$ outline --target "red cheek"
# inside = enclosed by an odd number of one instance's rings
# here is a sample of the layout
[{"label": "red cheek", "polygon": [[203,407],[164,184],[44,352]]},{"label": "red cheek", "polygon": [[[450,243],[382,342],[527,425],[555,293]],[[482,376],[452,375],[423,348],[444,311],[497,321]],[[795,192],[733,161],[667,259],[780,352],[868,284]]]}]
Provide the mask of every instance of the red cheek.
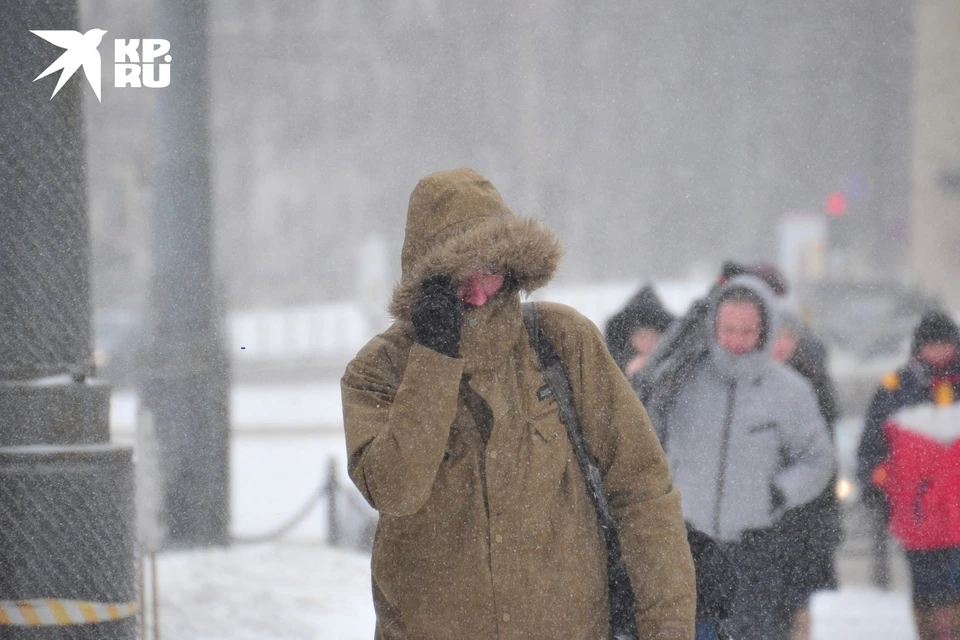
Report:
[{"label": "red cheek", "polygon": [[460,300],[468,304],[475,306],[482,306],[486,301],[500,290],[503,284],[503,278],[502,274],[483,274],[479,272],[474,272],[469,275],[460,285],[457,290],[457,295]]},{"label": "red cheek", "polygon": [[497,293],[501,288],[503,284],[504,278],[502,274],[494,274],[492,275],[486,275],[480,276],[482,288],[487,297],[489,297]]}]

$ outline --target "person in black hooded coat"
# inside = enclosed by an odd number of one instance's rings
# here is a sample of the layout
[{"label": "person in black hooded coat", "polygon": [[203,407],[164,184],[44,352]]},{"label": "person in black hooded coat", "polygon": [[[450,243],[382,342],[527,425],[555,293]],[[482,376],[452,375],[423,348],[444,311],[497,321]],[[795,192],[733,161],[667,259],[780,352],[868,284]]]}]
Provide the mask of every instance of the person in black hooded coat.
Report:
[{"label": "person in black hooded coat", "polygon": [[662,335],[672,323],[675,318],[663,305],[651,285],[646,285],[637,292],[623,309],[610,318],[606,325],[605,336],[608,348],[616,363],[629,379],[638,372]]},{"label": "person in black hooded coat", "polygon": [[[836,590],[838,585],[834,557],[842,538],[841,511],[836,491],[836,475],[818,497],[810,503],[787,513],[781,522],[781,534],[783,538],[783,568],[788,589],[788,605],[793,611],[795,640],[810,637],[809,598],[818,590]],[[833,443],[836,422],[839,412],[834,386],[827,369],[825,348],[796,315],[787,312],[782,314],[784,325],[774,349],[774,358],[784,362],[806,378],[813,388],[823,418]],[[782,352],[777,351],[783,341],[791,344]]]},{"label": "person in black hooded coat", "polygon": [[[810,638],[809,599],[818,590],[836,590],[838,585],[834,557],[842,539],[841,510],[836,491],[835,475],[817,498],[808,504],[788,512],[780,522],[782,572],[785,577],[787,601],[785,605],[790,609],[794,627],[794,640]],[[835,442],[835,424],[840,414],[834,384],[829,373],[826,347],[793,309],[781,308],[781,330],[774,345],[773,355],[775,359],[789,366],[802,375],[813,388],[821,415],[829,432],[831,442]],[[758,263],[748,267],[748,272],[766,282],[780,299],[785,298],[789,292],[789,283],[777,267],[766,263]]]}]

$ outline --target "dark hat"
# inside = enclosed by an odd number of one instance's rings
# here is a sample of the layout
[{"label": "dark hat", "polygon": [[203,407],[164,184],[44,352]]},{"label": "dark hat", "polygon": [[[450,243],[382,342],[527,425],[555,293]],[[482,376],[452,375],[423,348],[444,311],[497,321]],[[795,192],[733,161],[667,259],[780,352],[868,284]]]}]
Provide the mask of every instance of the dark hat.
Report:
[{"label": "dark hat", "polygon": [[630,337],[637,330],[651,328],[662,334],[674,320],[674,316],[665,308],[652,287],[647,285],[634,295],[623,310],[611,317],[606,326],[605,335],[608,348],[615,361],[622,369],[633,355],[633,350],[629,343]]},{"label": "dark hat", "polygon": [[773,291],[776,296],[781,297],[785,296],[789,291],[788,281],[780,269],[771,263],[759,262],[752,265],[747,269],[747,273],[760,279],[766,283]]},{"label": "dark hat", "polygon": [[733,278],[738,276],[748,274],[748,269],[744,264],[731,260],[727,260],[722,263],[720,276],[716,285],[721,285]]},{"label": "dark hat", "polygon": [[924,346],[932,343],[943,342],[960,346],[960,330],[948,314],[939,310],[930,310],[923,314],[913,336],[915,352]]},{"label": "dark hat", "polygon": [[628,303],[624,310],[626,318],[625,323],[626,328],[630,333],[645,328],[651,328],[663,334],[674,320],[674,316],[665,308],[653,288],[648,285],[642,288]]}]

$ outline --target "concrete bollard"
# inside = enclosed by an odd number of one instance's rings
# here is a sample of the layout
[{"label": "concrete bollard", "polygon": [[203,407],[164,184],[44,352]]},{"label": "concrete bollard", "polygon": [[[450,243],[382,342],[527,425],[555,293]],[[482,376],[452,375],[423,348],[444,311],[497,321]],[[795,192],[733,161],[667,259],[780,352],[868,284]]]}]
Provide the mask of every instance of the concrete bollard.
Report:
[{"label": "concrete bollard", "polygon": [[38,445],[0,448],[0,637],[10,640],[132,640],[137,637],[139,605],[134,518],[134,480],[131,448],[108,444],[89,445]]}]

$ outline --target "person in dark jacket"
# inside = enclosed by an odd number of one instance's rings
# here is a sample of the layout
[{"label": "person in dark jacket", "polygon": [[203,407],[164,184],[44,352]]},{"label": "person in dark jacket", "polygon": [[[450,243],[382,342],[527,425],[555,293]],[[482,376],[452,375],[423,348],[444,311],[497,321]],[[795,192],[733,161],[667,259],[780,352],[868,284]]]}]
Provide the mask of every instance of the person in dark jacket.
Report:
[{"label": "person in dark jacket", "polygon": [[[785,514],[780,524],[783,541],[783,569],[787,602],[793,613],[794,640],[805,640],[810,637],[811,621],[808,602],[814,593],[821,590],[835,590],[838,585],[835,566],[835,553],[842,539],[841,512],[836,492],[835,475],[816,499]],[[835,436],[835,424],[839,415],[834,386],[827,369],[825,348],[796,313],[785,309],[781,314],[783,323],[773,349],[774,359],[786,364],[802,375],[811,384],[832,443]]]},{"label": "person in dark jacket", "polygon": [[693,559],[696,575],[697,602],[696,607],[696,633],[695,640],[726,640],[730,638],[724,623],[732,614],[734,602],[739,584],[739,576],[735,565],[720,543],[687,522],[688,539]]},{"label": "person in dark jacket", "polygon": [[605,338],[608,348],[616,363],[629,379],[639,372],[664,333],[672,323],[675,318],[663,305],[652,286],[646,285],[635,294],[623,309],[610,318],[605,327]]},{"label": "person in dark jacket", "polygon": [[[809,599],[819,590],[835,590],[837,586],[835,555],[842,539],[841,511],[836,492],[836,475],[815,500],[786,514],[780,524],[783,541],[782,558],[787,603],[792,612],[795,640],[806,640],[810,635]],[[813,388],[821,414],[830,436],[831,443],[835,442],[835,424],[839,414],[834,384],[829,375],[826,346],[806,324],[797,312],[786,305],[784,300],[790,291],[788,280],[776,266],[768,263],[755,263],[746,270],[765,282],[781,300],[781,327],[773,348],[774,359],[792,368],[803,376]]]},{"label": "person in dark jacket", "polygon": [[867,495],[875,501],[884,500],[889,508],[889,529],[905,550],[911,574],[915,618],[921,640],[960,639],[960,471],[960,332],[952,319],[942,311],[927,311],[922,317],[914,333],[911,361],[903,368],[885,376],[871,403],[858,451],[858,478]]}]

